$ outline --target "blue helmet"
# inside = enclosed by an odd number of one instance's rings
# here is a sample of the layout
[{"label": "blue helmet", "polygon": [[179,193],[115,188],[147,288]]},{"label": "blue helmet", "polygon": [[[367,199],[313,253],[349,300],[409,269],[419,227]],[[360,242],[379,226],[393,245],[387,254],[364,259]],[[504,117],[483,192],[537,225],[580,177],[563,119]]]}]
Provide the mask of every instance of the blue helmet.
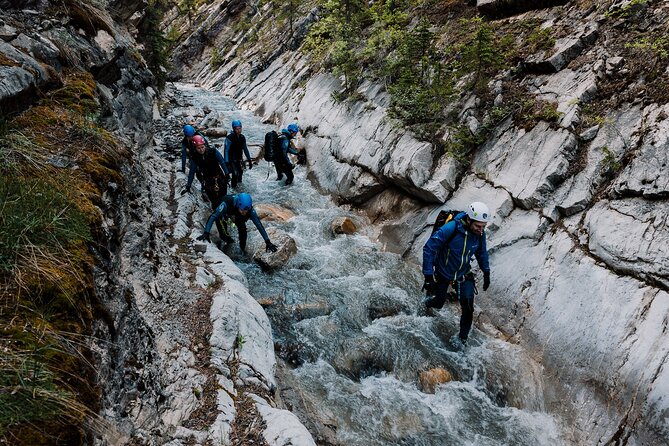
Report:
[{"label": "blue helmet", "polygon": [[240,120],[233,120],[232,123],[232,127],[233,129],[237,127],[242,127],[242,124]]},{"label": "blue helmet", "polygon": [[297,124],[296,123],[292,123],[288,125],[287,130],[294,133],[298,133],[299,132],[299,128]]},{"label": "blue helmet", "polygon": [[195,128],[191,125],[188,124],[183,126],[183,132],[186,137],[192,137],[195,133]]},{"label": "blue helmet", "polygon": [[236,203],[237,207],[241,210],[250,210],[252,207],[252,197],[247,193],[240,193],[237,197]]}]

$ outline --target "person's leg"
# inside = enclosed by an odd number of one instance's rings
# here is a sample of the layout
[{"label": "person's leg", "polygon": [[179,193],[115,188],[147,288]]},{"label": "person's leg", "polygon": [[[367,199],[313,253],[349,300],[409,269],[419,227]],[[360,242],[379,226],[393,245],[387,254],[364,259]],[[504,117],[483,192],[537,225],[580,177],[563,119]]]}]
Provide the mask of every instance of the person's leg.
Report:
[{"label": "person's leg", "polygon": [[471,280],[466,280],[455,285],[459,287],[459,299],[462,312],[460,322],[460,329],[459,336],[462,341],[466,342],[472,325],[474,310],[474,282]]},{"label": "person's leg", "polygon": [[276,158],[275,157],[274,164],[277,173],[277,177],[276,180],[278,181],[282,179],[283,178],[283,174],[282,163],[280,159]]},{"label": "person's leg", "polygon": [[241,160],[237,161],[236,160],[238,174],[237,183],[240,184],[242,183],[243,175],[244,171],[243,167],[242,162]]},{"label": "person's leg", "polygon": [[241,251],[244,252],[246,247],[248,232],[247,234],[246,224],[244,223],[236,222],[237,228],[238,226],[238,231],[240,247]]},{"label": "person's leg", "polygon": [[287,178],[285,182],[285,185],[288,185],[292,183],[294,178],[294,175],[292,171],[292,168],[288,165],[289,166],[285,166],[284,172],[286,173]]}]

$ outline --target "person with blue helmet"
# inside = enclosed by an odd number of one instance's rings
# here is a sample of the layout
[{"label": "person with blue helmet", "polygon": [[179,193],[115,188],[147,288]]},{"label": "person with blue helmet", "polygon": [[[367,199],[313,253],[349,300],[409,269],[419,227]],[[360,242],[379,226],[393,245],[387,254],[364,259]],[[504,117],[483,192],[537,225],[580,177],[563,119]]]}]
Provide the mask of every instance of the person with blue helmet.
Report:
[{"label": "person with blue helmet", "polygon": [[184,136],[181,142],[181,167],[180,172],[185,172],[187,160],[191,158],[193,153],[195,149],[193,142],[193,137],[197,134],[203,136],[195,127],[193,124],[187,124],[183,126],[183,132]]},{"label": "person with blue helmet", "polygon": [[224,150],[224,159],[231,173],[231,186],[234,188],[242,182],[243,170],[243,153],[248,161],[248,168],[252,169],[253,164],[250,156],[245,137],[242,133],[242,123],[238,120],[232,120],[232,132],[226,136]]},{"label": "person with blue helmet", "polygon": [[203,234],[196,238],[197,240],[204,241],[210,241],[210,232],[214,223],[223,220],[223,232],[221,232],[221,227],[217,226],[221,240],[227,243],[233,242],[227,230],[228,226],[226,221],[230,220],[237,226],[239,238],[240,250],[245,251],[247,240],[247,233],[246,222],[250,219],[254,224],[266,243],[266,251],[271,252],[276,252],[277,248],[270,240],[253,206],[252,197],[247,193],[226,195],[210,216],[205,226]]},{"label": "person with blue helmet", "polygon": [[[191,162],[186,187],[181,193],[183,194],[191,192],[191,187],[196,171],[206,195],[210,202],[212,209],[216,209],[227,192],[229,177],[229,172],[222,156],[216,148],[209,145],[202,135],[193,135],[193,142],[195,149],[191,156]],[[219,221],[216,225],[222,233]]]},{"label": "person with blue helmet", "polygon": [[283,174],[286,175],[285,185],[289,185],[293,182],[294,176],[292,171],[294,167],[288,156],[289,153],[297,155],[299,152],[292,146],[291,142],[299,132],[299,128],[297,124],[291,122],[286,129],[282,129],[279,137],[278,150],[275,150],[274,155],[274,162],[277,173],[277,181],[283,179]]},{"label": "person with blue helmet", "polygon": [[484,275],[483,290],[487,290],[490,284],[490,270],[485,232],[484,230],[491,217],[488,207],[484,203],[474,201],[465,212],[460,213],[434,233],[426,242],[423,249],[423,271],[425,282],[423,288],[428,296],[423,303],[429,308],[441,308],[445,302],[449,286],[455,289],[462,311],[460,322],[459,338],[463,345],[466,344],[473,320],[474,307],[475,283],[470,264],[472,257],[476,258],[479,266]]}]

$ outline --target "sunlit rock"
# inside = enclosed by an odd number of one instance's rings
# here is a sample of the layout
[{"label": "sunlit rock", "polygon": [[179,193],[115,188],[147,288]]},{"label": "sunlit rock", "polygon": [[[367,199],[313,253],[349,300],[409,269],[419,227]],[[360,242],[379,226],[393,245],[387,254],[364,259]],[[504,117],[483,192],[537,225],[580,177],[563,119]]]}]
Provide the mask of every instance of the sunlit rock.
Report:
[{"label": "sunlit rock", "polygon": [[293,212],[288,209],[279,206],[274,204],[265,203],[254,204],[254,208],[259,217],[263,221],[271,221],[286,222],[295,216]]},{"label": "sunlit rock", "polygon": [[419,372],[419,384],[422,391],[426,393],[434,394],[436,388],[439,384],[443,384],[453,380],[453,375],[448,370],[441,368],[436,368]]},{"label": "sunlit rock", "polygon": [[349,217],[342,216],[334,219],[330,226],[332,234],[352,234],[356,232],[357,228],[355,224]]}]

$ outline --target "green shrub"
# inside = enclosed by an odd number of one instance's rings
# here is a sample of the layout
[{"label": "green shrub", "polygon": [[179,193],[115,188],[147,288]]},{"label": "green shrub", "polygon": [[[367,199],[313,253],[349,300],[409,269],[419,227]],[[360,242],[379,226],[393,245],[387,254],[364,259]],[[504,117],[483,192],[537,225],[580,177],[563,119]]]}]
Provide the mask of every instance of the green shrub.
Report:
[{"label": "green shrub", "polygon": [[58,252],[76,243],[92,240],[87,221],[83,213],[73,205],[67,196],[50,183],[40,179],[9,178],[3,175],[0,179],[0,200],[3,204],[0,210],[0,272],[11,272],[15,265],[17,256],[21,250],[28,246],[38,247],[51,252]]}]

